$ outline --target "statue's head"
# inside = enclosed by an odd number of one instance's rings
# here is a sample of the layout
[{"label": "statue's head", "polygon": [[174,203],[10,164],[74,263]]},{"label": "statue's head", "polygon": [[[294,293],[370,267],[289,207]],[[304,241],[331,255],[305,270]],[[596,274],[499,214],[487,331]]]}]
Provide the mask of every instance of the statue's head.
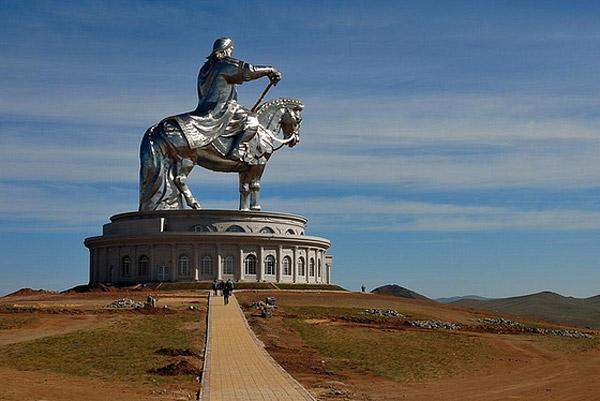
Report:
[{"label": "statue's head", "polygon": [[230,56],[233,54],[234,47],[234,43],[232,39],[227,37],[223,37],[215,40],[213,46],[213,50],[210,56],[217,59],[221,59],[225,57]]}]

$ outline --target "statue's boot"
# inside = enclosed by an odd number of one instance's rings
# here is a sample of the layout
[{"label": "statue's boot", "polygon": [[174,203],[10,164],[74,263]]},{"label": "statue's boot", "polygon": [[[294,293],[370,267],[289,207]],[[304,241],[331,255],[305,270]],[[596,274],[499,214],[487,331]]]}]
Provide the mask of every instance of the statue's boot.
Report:
[{"label": "statue's boot", "polygon": [[248,116],[246,126],[244,130],[240,134],[236,135],[228,152],[226,156],[227,158],[239,161],[243,161],[245,153],[247,152],[247,148],[245,144],[254,137],[257,133],[260,126],[256,117],[252,116]]}]

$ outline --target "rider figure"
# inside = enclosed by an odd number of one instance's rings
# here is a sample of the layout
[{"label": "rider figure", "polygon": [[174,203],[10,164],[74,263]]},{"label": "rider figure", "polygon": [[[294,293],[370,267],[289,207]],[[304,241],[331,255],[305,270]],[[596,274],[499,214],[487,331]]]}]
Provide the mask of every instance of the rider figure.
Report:
[{"label": "rider figure", "polygon": [[233,39],[224,37],[216,40],[213,46],[213,50],[200,70],[198,77],[198,92],[199,102],[194,114],[204,116],[209,114],[216,117],[228,112],[231,116],[223,133],[224,136],[234,136],[233,141],[227,155],[237,159],[243,157],[238,151],[238,145],[245,142],[254,136],[260,127],[257,118],[246,109],[237,103],[237,93],[235,85],[267,76],[273,83],[277,83],[282,77],[281,72],[270,66],[255,66],[232,57],[234,46]]}]

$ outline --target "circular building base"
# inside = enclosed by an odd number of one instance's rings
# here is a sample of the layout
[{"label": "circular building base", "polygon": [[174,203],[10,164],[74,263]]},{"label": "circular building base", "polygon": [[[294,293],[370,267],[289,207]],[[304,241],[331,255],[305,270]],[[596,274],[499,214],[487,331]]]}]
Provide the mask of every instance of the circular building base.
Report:
[{"label": "circular building base", "polygon": [[331,283],[332,257],[326,254],[331,242],[323,238],[304,235],[307,219],[301,216],[284,213],[202,209],[198,210],[171,210],[147,212],[132,212],[115,215],[110,218],[111,222],[103,226],[103,235],[86,239],[84,243],[90,252],[90,284],[101,283],[131,284],[157,281],[188,282],[232,279],[236,281],[298,283]]}]

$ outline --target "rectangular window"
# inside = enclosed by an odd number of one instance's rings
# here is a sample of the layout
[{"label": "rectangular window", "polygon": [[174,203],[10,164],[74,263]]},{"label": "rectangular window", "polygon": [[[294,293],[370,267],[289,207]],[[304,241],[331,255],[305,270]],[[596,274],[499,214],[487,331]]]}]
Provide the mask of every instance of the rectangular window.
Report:
[{"label": "rectangular window", "polygon": [[233,275],[234,273],[234,258],[231,256],[227,256],[223,261],[223,274],[229,275]]}]

